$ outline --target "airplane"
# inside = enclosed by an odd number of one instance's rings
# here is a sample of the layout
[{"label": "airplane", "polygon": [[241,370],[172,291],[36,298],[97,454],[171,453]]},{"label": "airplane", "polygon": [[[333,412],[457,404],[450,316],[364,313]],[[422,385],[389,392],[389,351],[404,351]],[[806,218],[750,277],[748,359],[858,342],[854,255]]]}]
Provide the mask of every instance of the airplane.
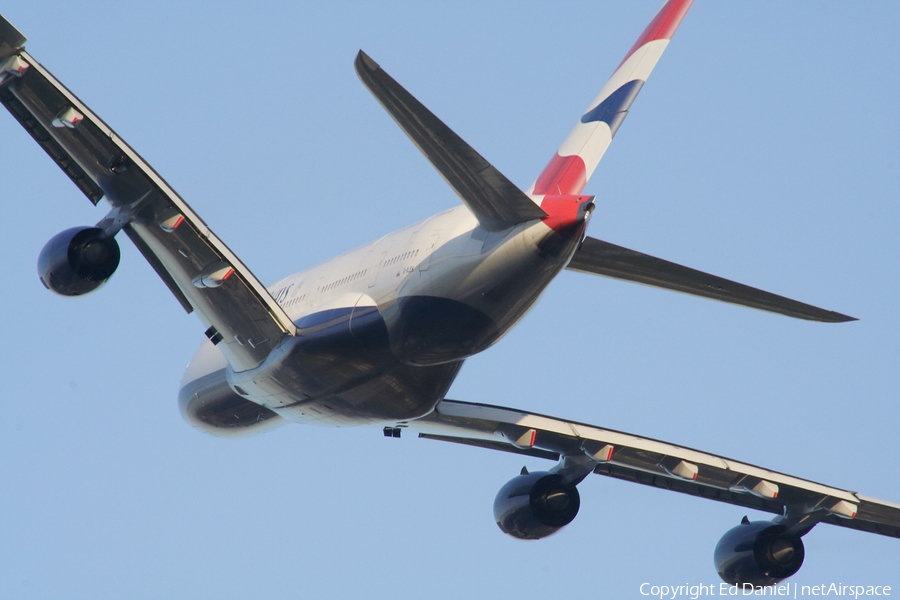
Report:
[{"label": "airplane", "polygon": [[[896,506],[731,461],[665,443],[520,411],[448,400],[442,397],[464,359],[495,343],[528,309],[562,267],[626,279],[815,320],[842,321],[848,317],[778,297],[583,236],[594,204],[581,191],[655,62],[674,30],[657,40],[643,35],[600,96],[579,123],[543,174],[524,195],[362,53],[357,60],[358,74],[459,195],[465,204],[264,289],[173,191],[129,147],[20,48],[22,44],[6,23],[3,101],[94,203],[105,197],[114,210],[94,228],[65,232],[50,242],[41,256],[45,285],[70,296],[96,290],[114,271],[114,233],[123,228],[183,305],[200,315],[209,338],[185,374],[180,403],[190,422],[213,433],[252,433],[290,421],[346,424],[381,423],[392,438],[407,429],[422,436],[561,461],[547,472],[524,473],[509,483],[531,489],[526,495],[500,491],[499,517],[512,535],[543,538],[568,523],[577,511],[577,483],[591,471],[656,486],[786,515],[778,523],[742,524],[735,535],[766,539],[756,533],[786,526],[790,533],[769,543],[791,554],[792,569],[803,549],[798,539],[816,522],[828,522],[896,536]],[[586,126],[607,135],[586,154],[565,152],[585,135]],[[643,80],[621,71],[635,55],[649,56]],[[557,520],[534,511],[532,496],[564,510]],[[74,247],[81,259],[101,264],[100,274],[78,275],[84,263],[68,259]],[[654,24],[688,9],[690,3],[668,2]],[[533,492],[556,482],[559,486],[541,494]],[[768,568],[764,582],[781,576]],[[63,103],[48,110],[51,98]],[[102,236],[84,238],[101,228]]]}]

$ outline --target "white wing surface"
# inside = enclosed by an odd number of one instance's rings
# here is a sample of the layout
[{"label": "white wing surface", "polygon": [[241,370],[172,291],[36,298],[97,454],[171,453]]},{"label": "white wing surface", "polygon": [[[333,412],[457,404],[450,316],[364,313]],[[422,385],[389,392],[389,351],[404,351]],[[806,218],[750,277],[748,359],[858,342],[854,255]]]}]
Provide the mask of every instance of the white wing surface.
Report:
[{"label": "white wing surface", "polygon": [[398,428],[417,432],[419,437],[499,450],[553,460],[573,459],[584,461],[594,473],[780,515],[801,513],[817,515],[816,522],[823,522],[892,537],[900,537],[900,505],[871,498],[855,492],[817,483],[716,455],[649,438],[504,407],[450,400],[443,400],[432,414],[419,420],[398,424]]},{"label": "white wing surface", "polygon": [[296,334],[294,324],[254,275],[208,227],[181,197],[119,136],[21,47],[26,39],[0,16],[0,101],[86,196],[96,205],[103,198],[113,209],[97,226],[108,231],[124,230],[188,312],[195,310],[207,328],[207,334],[222,350],[235,370],[240,371],[258,366],[283,336]]}]

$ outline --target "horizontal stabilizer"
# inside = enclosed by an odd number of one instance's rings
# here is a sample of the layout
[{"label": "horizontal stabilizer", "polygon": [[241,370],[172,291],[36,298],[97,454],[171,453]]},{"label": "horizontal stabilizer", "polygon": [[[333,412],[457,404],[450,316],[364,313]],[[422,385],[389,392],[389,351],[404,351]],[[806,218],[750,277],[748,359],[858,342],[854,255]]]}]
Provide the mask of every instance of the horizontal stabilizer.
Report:
[{"label": "horizontal stabilizer", "polygon": [[593,238],[587,237],[580,249],[576,253],[566,269],[621,279],[740,305],[802,319],[824,322],[844,322],[857,320],[852,317],[806,304],[686,267]]},{"label": "horizontal stabilizer", "polygon": [[499,231],[521,222],[546,217],[547,213],[543,210],[391,77],[372,59],[360,50],[355,62],[355,67],[360,79],[474,214],[483,228],[492,231]]}]

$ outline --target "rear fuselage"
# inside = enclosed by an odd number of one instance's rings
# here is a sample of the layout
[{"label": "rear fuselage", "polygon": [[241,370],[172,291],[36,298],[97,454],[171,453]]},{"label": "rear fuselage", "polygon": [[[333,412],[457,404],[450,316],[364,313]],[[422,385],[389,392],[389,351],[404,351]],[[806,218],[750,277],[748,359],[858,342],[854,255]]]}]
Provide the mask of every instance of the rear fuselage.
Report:
[{"label": "rear fuselage", "polygon": [[[428,414],[444,396],[466,358],[494,344],[529,310],[552,279],[562,270],[583,239],[588,211],[583,210],[569,223],[530,221],[499,232],[486,231],[466,208],[461,205],[287,278],[268,288],[298,327],[298,335],[287,337],[260,367],[236,373],[212,342],[204,342],[186,371],[180,395],[182,411],[191,422],[207,430],[228,427],[228,420],[254,419],[259,427],[284,420],[327,425],[350,425],[404,421]],[[224,413],[217,415],[216,406],[224,407]]]}]

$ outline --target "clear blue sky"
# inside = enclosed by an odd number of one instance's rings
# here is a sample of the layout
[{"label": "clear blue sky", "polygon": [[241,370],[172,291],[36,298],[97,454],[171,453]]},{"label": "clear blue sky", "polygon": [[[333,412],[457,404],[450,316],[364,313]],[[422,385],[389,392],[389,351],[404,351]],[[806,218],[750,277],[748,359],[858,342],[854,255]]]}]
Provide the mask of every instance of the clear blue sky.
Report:
[{"label": "clear blue sky", "polygon": [[[384,439],[380,430],[289,426],[259,437],[231,442],[200,434],[181,420],[176,403],[178,382],[203,333],[198,320],[186,314],[125,238],[121,268],[102,291],[78,300],[59,299],[43,289],[36,276],[36,256],[52,234],[102,217],[5,111],[0,116],[0,177],[6,225],[0,244],[4,315],[0,441],[0,598],[518,598],[527,597],[640,598],[639,584],[719,583],[710,560],[715,543],[747,510],[596,477],[582,483],[582,513],[564,532],[536,543],[507,539],[491,520],[495,491],[522,468],[550,467],[534,459],[414,439]],[[810,323],[615,281],[565,272],[511,335],[465,365],[449,397],[517,407],[667,440],[899,503],[900,397],[898,81],[897,3],[696,1],[587,188],[599,198],[591,235],[860,318],[855,324]],[[270,282],[454,205],[458,200],[355,77],[351,61],[361,47],[512,180],[528,187],[662,2],[352,2],[138,3],[88,1],[7,3],[2,13],[30,39],[28,49],[153,165],[264,282]],[[807,561],[793,582],[890,585],[900,594],[900,541],[824,525],[806,537]]]}]

